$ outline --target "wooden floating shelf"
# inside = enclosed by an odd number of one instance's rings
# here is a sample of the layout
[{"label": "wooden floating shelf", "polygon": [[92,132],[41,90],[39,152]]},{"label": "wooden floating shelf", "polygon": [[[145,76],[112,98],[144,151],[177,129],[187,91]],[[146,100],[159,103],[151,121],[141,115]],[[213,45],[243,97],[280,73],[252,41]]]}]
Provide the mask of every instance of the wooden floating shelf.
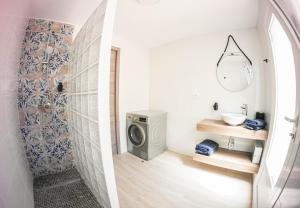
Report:
[{"label": "wooden floating shelf", "polygon": [[206,164],[221,167],[227,169],[229,169],[247,173],[255,174],[258,172],[259,166],[258,164],[255,164],[251,162],[251,154],[246,152],[232,151],[226,149],[220,148],[219,149],[219,150],[210,156],[207,156],[195,153],[193,157],[193,160]]},{"label": "wooden floating shelf", "polygon": [[232,126],[228,125],[223,121],[221,120],[205,119],[197,123],[197,130],[199,131],[211,133],[220,135],[231,136],[235,137],[251,139],[256,140],[263,140],[261,141],[267,140],[268,135],[268,131],[266,130],[260,130],[256,131],[247,129],[242,126]]}]

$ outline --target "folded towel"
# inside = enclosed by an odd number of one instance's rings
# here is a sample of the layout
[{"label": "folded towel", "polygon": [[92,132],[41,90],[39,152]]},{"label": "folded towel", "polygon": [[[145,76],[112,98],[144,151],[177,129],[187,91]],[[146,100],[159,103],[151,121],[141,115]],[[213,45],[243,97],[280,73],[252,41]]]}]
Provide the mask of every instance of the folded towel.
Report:
[{"label": "folded towel", "polygon": [[215,142],[211,140],[207,139],[205,139],[205,140],[198,144],[197,144],[195,149],[198,150],[204,149],[209,150],[217,149],[219,145]]},{"label": "folded towel", "polygon": [[245,122],[246,125],[254,127],[264,127],[266,126],[266,122],[264,120],[258,119],[247,119]]},{"label": "folded towel", "polygon": [[205,140],[198,144],[197,144],[195,149],[198,154],[208,155],[208,156],[212,154],[217,151],[219,146],[218,143],[215,142],[211,140],[207,139],[205,139]]},{"label": "folded towel", "polygon": [[209,156],[212,155],[208,153],[210,152],[205,152],[198,150],[196,150],[196,153],[199,154]]},{"label": "folded towel", "polygon": [[245,128],[252,130],[256,130],[254,131],[260,130],[265,128],[266,127],[255,126],[245,125]]}]

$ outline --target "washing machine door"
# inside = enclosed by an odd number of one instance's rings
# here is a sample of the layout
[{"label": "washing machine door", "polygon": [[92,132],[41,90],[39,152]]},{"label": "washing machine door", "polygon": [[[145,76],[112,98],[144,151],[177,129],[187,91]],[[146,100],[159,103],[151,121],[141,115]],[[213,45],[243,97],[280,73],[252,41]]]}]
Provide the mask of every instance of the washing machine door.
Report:
[{"label": "washing machine door", "polygon": [[128,128],[128,137],[132,144],[136,147],[140,147],[144,144],[146,140],[146,136],[143,128],[137,123],[132,123]]}]

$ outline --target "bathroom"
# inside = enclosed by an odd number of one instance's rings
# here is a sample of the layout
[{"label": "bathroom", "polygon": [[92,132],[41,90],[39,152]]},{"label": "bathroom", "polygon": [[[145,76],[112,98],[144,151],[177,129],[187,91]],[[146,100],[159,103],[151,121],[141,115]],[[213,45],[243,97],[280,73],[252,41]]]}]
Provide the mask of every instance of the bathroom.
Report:
[{"label": "bathroom", "polygon": [[[93,207],[121,207],[125,208],[144,207],[227,207],[231,208],[254,207],[260,208],[275,207],[299,207],[299,159],[298,148],[300,138],[297,134],[299,75],[297,69],[300,63],[300,4],[295,0],[232,0],[221,2],[217,1],[125,0],[107,0],[73,1],[3,0],[0,4],[1,37],[0,41],[1,83],[1,111],[0,208]],[[138,148],[131,152],[129,126],[129,115],[149,109],[164,112],[165,123],[159,126],[165,134],[163,151],[148,160],[137,154]],[[247,81],[236,89],[226,83],[229,79],[241,81],[235,74],[222,74],[227,58],[233,57],[236,53],[247,67]],[[236,114],[244,118],[253,119],[263,114],[267,128],[256,131],[223,123],[224,116],[234,119]],[[195,155],[195,146],[205,139],[211,139],[219,145],[219,150],[211,156]],[[261,144],[257,163],[251,162],[257,143]],[[210,121],[222,121],[222,125],[217,125]]]}]

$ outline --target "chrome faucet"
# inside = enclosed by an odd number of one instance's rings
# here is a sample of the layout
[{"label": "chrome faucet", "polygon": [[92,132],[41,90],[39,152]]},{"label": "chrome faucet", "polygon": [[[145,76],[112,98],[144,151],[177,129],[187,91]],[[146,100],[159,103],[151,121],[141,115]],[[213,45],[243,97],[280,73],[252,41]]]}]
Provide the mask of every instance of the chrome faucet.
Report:
[{"label": "chrome faucet", "polygon": [[243,104],[241,107],[242,111],[242,113],[246,115],[247,117],[248,113],[248,105],[247,104]]}]

